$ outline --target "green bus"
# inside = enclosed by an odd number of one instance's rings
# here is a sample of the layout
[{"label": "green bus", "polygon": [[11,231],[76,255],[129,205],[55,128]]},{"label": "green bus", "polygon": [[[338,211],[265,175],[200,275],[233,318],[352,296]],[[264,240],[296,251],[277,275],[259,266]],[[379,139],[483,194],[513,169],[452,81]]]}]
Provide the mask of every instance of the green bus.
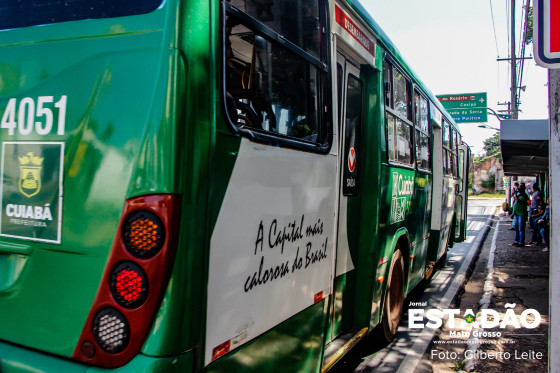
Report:
[{"label": "green bus", "polygon": [[0,137],[1,141],[0,290],[0,372],[134,372],[326,371],[359,340],[374,330],[387,342],[394,338],[408,293],[431,273],[453,242],[465,238],[467,151],[456,124],[399,55],[396,48],[357,0],[80,0],[0,1]]}]

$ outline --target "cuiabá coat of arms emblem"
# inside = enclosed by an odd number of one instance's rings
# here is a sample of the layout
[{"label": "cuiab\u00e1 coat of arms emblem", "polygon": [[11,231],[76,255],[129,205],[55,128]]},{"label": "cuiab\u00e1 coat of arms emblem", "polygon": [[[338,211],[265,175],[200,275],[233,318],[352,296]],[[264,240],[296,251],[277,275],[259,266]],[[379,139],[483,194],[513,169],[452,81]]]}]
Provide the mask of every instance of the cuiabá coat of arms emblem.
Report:
[{"label": "cuiab\u00e1 coat of arms emblem", "polygon": [[23,195],[29,198],[39,193],[41,186],[41,175],[42,165],[44,158],[35,156],[33,152],[28,152],[24,157],[18,157],[20,165],[20,176],[18,184],[19,190]]}]

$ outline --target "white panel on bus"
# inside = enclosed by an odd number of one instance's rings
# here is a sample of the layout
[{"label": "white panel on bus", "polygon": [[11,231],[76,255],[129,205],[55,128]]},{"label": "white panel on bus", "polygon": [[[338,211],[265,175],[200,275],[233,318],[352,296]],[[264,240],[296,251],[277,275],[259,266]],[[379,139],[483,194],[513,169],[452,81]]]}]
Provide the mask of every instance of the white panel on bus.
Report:
[{"label": "white panel on bus", "polygon": [[331,291],[333,252],[334,205],[336,189],[336,157],[257,144],[242,138],[240,149],[211,240],[208,288],[208,305],[206,325],[205,365],[209,364],[222,351],[226,352],[242,345],[326,297]]}]

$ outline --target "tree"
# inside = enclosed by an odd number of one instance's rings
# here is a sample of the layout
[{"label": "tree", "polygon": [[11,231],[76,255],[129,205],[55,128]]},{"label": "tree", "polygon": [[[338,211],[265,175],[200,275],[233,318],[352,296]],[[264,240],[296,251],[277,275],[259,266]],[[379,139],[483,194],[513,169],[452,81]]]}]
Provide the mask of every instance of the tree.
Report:
[{"label": "tree", "polygon": [[484,147],[483,145],[483,149],[486,151],[486,157],[494,156],[500,159],[501,162],[501,160],[500,136],[499,132],[496,132],[493,136],[483,141]]},{"label": "tree", "polygon": [[493,156],[499,159],[500,163],[502,162],[501,150],[500,145],[500,136],[498,131],[492,137],[488,138],[483,141],[483,149],[486,153],[480,157],[475,157],[474,161],[477,163],[480,163]]},{"label": "tree", "polygon": [[527,16],[527,21],[526,30],[524,38],[525,38],[524,43],[527,45],[531,44],[533,41],[533,7],[529,6],[530,7],[526,8],[528,13]]}]

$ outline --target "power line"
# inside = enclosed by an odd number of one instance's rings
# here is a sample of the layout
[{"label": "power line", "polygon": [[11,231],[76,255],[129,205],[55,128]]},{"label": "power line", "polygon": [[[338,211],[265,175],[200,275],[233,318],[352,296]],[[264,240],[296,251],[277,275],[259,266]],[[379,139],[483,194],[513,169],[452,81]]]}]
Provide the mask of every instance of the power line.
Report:
[{"label": "power line", "polygon": [[521,98],[521,93],[523,90],[521,87],[523,86],[522,82],[524,73],[525,50],[526,46],[525,39],[526,41],[527,32],[529,17],[529,12],[530,0],[526,0],[525,10],[524,25],[522,28],[523,30],[523,37],[521,41],[520,41],[522,45],[521,50],[521,64],[519,73],[518,86],[518,102]]},{"label": "power line", "polygon": [[495,24],[493,11],[492,0],[489,0],[491,13],[491,16],[493,28],[494,33],[495,41],[497,56],[499,59],[499,51],[497,39]]}]

